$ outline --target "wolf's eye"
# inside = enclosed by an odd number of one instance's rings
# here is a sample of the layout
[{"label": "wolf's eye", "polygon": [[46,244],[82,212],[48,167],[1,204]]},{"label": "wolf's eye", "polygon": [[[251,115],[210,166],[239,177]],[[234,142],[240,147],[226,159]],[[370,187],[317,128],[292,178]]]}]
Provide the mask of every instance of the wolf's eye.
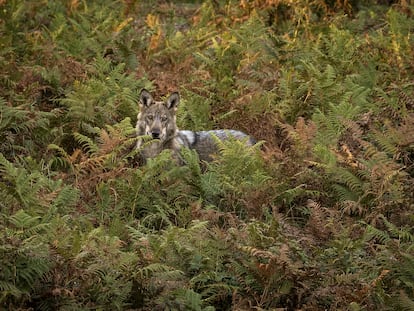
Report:
[{"label": "wolf's eye", "polygon": [[153,115],[148,115],[147,118],[149,121],[153,121],[154,117]]},{"label": "wolf's eye", "polygon": [[166,117],[168,116],[163,115],[162,117],[161,115],[161,120],[162,122],[166,122],[168,118]]}]

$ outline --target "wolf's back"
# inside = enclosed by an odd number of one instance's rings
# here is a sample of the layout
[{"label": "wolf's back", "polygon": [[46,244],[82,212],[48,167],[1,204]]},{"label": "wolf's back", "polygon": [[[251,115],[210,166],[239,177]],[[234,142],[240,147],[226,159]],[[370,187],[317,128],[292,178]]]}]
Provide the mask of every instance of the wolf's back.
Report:
[{"label": "wolf's back", "polygon": [[253,138],[244,133],[240,131],[234,130],[218,130],[200,131],[196,132],[185,130],[180,130],[178,133],[178,138],[182,146],[190,148],[196,150],[199,156],[200,160],[211,161],[212,159],[211,155],[217,153],[218,149],[217,144],[213,136],[214,136],[221,140],[227,140],[231,137],[240,140],[246,140],[246,144],[250,146],[254,145],[256,142]]}]

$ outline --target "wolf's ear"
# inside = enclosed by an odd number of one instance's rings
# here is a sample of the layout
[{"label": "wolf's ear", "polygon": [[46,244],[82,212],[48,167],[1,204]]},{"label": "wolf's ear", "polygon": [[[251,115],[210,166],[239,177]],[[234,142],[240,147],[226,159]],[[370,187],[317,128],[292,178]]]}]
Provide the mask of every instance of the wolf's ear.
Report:
[{"label": "wolf's ear", "polygon": [[166,105],[168,109],[172,109],[172,108],[176,109],[179,103],[180,99],[179,93],[177,92],[173,92],[167,100]]},{"label": "wolf's ear", "polygon": [[146,107],[149,107],[154,101],[152,96],[146,89],[142,89],[142,90],[140,94],[140,104]]}]

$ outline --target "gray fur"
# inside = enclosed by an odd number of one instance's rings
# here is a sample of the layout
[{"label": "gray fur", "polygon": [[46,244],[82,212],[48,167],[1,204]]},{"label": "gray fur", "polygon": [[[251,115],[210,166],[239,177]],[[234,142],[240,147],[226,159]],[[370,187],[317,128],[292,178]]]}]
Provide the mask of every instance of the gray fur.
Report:
[{"label": "gray fur", "polygon": [[200,160],[207,161],[212,161],[212,155],[218,153],[218,150],[216,142],[213,137],[214,136],[221,140],[225,140],[229,139],[229,136],[239,140],[246,140],[246,144],[249,146],[255,145],[255,141],[251,137],[244,133],[240,131],[230,129],[226,130],[221,129],[219,130],[213,130],[205,131],[193,132],[195,137],[195,142],[191,145],[189,147],[196,150],[199,156]]},{"label": "gray fur", "polygon": [[[175,92],[164,102],[154,100],[150,93],[145,89],[141,91],[140,100],[140,112],[137,117],[136,132],[139,137],[136,146],[144,160],[155,157],[165,149],[171,149],[178,160],[180,159],[179,150],[184,147],[196,150],[201,161],[212,161],[212,154],[216,154],[218,150],[216,142],[213,137],[214,136],[221,140],[229,139],[230,136],[240,140],[246,140],[246,144],[250,146],[255,144],[255,140],[241,131],[233,130],[222,130],[200,131],[196,132],[187,130],[178,130],[176,123],[176,112],[180,99],[179,94]],[[154,139],[145,144],[142,136],[148,135]]]}]

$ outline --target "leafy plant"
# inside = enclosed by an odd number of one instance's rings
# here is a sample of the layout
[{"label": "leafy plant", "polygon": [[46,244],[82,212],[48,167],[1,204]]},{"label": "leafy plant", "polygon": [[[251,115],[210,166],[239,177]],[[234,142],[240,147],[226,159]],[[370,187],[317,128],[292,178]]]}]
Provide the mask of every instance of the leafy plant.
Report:
[{"label": "leafy plant", "polygon": [[[97,309],[209,310],[287,309],[292,310],[413,310],[413,139],[413,6],[407,1],[283,1],[217,1],[177,3],[130,1],[9,1],[0,1],[0,277],[0,309],[15,310]],[[210,163],[201,163],[194,150],[183,149],[180,155],[183,165],[178,165],[168,149],[144,165],[137,158],[135,124],[138,111],[138,91],[144,87],[156,91],[158,98],[178,89],[182,97],[176,118],[180,130],[236,129],[244,131],[260,142],[251,147],[239,140],[216,141],[219,152]]]},{"label": "leafy plant", "polygon": [[[103,58],[98,58],[92,66],[91,71],[91,77],[85,81],[75,81],[74,88],[68,93],[66,98],[62,99],[62,104],[68,107],[69,124],[73,124],[71,130],[76,131],[82,130],[88,126],[96,126],[101,127],[105,124],[110,124],[137,113],[137,90],[142,82],[133,78],[131,74],[125,74],[125,65],[121,64],[114,66],[107,60]],[[112,113],[108,114],[109,110]]]},{"label": "leafy plant", "polygon": [[43,240],[42,236],[47,229],[47,223],[42,223],[40,217],[30,215],[23,210],[20,210],[11,216],[1,215],[1,246],[0,250],[1,256],[0,285],[1,293],[0,303],[5,306],[12,306],[16,301],[21,303],[29,301],[36,287],[40,284],[42,279],[49,270],[51,265],[49,250],[47,245]]}]

